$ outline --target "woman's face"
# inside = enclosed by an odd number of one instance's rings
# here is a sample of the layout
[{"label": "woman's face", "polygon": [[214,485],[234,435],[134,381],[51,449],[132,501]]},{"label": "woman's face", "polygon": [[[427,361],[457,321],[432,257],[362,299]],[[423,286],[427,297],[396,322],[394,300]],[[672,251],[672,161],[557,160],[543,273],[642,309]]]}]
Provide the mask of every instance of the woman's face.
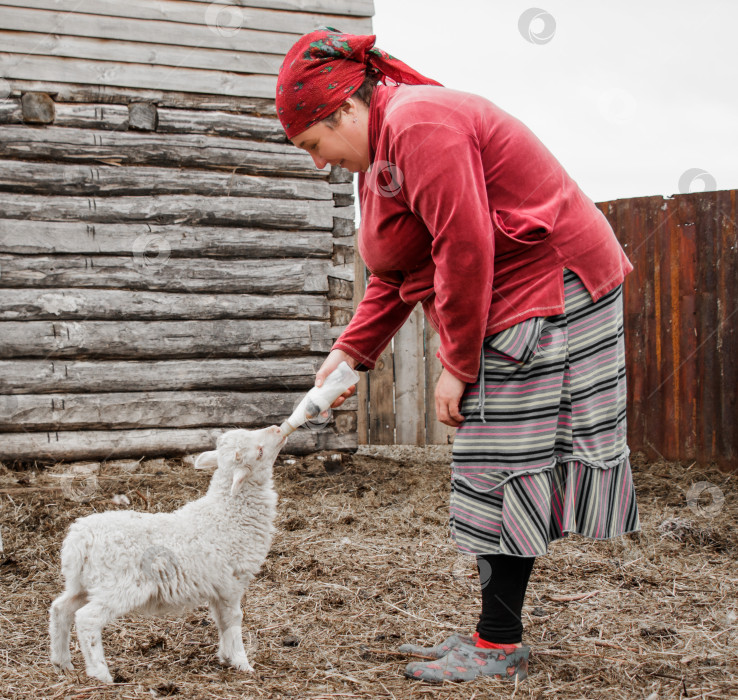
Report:
[{"label": "woman's face", "polygon": [[366,171],[369,166],[368,121],[368,108],[358,100],[350,99],[340,107],[340,118],[337,124],[328,125],[325,121],[316,124],[291,139],[296,146],[308,152],[312,157],[317,168],[322,169],[328,164],[340,166],[352,172]]}]

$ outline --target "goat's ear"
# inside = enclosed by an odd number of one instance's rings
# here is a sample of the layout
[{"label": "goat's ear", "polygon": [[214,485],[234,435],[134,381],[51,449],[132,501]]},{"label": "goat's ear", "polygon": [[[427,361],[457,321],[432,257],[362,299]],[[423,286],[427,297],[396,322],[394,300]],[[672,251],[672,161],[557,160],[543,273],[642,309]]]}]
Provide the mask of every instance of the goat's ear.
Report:
[{"label": "goat's ear", "polygon": [[217,450],[201,453],[196,459],[194,465],[195,469],[199,469],[214,468],[218,466],[217,457]]},{"label": "goat's ear", "polygon": [[231,489],[231,495],[237,494],[240,490],[245,480],[251,472],[250,468],[239,467],[235,470],[232,482]]}]

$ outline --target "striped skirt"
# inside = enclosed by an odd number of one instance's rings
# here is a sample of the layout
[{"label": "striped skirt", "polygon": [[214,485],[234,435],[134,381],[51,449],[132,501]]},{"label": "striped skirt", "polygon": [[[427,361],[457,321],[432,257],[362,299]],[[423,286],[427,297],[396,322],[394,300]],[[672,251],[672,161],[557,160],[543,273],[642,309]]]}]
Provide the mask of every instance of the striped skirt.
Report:
[{"label": "striped skirt", "polygon": [[485,339],[483,350],[483,370],[477,383],[467,385],[460,409],[466,420],[456,431],[453,448],[450,518],[451,536],[461,552],[472,554],[504,554],[529,557],[548,553],[548,543],[572,532],[599,540],[641,530],[626,441],[626,390],[624,352],[622,287],[617,287],[595,303],[578,277],[572,271],[564,270],[565,312],[556,316],[530,319]]}]

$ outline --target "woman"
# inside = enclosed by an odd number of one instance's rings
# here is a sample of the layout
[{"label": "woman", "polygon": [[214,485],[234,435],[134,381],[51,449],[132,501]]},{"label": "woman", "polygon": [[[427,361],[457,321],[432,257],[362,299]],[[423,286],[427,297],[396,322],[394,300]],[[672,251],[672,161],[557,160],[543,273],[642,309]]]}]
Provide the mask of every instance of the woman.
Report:
[{"label": "woman", "polygon": [[[313,157],[317,169],[336,164],[358,173],[362,221],[357,246],[371,274],[364,299],[317,374],[317,385],[343,360],[359,369],[370,369],[419,301],[439,336],[442,371],[435,390],[436,418],[457,430],[453,448],[450,526],[459,551],[476,556],[482,590],[482,611],[474,636],[454,635],[431,649],[406,645],[400,649],[432,656],[439,660],[409,663],[405,675],[424,680],[468,680],[480,675],[525,678],[529,649],[522,644],[521,608],[535,557],[548,552],[548,543],[573,532],[600,540],[640,529],[625,436],[625,388],[621,285],[631,266],[605,218],[551,154],[524,125],[484,98],[447,89],[373,46],[375,38],[322,29],[303,36],[287,54],[278,78],[277,109],[287,137]],[[353,389],[334,403],[341,405]]]}]

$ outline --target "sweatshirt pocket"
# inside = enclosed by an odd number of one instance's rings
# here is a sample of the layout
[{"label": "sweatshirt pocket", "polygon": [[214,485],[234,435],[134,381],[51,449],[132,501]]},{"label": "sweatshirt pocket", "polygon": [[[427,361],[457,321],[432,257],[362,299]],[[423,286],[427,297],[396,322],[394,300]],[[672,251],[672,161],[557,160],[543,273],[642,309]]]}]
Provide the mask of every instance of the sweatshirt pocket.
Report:
[{"label": "sweatshirt pocket", "polygon": [[498,258],[519,253],[539,244],[547,239],[551,233],[550,227],[540,220],[529,215],[501,210],[492,210],[492,219],[495,235],[495,257]]}]

